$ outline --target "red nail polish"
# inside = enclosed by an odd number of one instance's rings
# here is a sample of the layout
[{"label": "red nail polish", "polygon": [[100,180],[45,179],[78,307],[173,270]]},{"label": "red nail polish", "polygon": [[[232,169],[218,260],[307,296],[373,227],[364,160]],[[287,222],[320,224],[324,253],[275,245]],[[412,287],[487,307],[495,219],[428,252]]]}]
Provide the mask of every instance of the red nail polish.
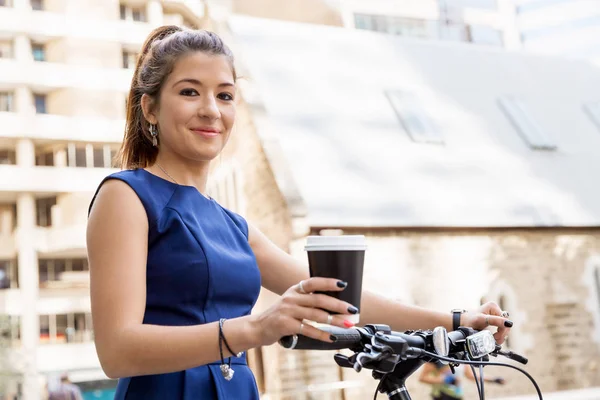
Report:
[{"label": "red nail polish", "polygon": [[348,320],[344,320],[344,325],[348,328],[350,328],[354,326],[355,324],[351,322]]}]

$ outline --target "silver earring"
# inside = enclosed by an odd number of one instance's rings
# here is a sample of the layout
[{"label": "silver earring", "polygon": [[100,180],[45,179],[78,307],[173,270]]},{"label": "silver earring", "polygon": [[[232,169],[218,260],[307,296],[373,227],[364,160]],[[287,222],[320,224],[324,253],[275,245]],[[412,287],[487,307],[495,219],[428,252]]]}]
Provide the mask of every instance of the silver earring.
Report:
[{"label": "silver earring", "polygon": [[150,134],[152,137],[152,145],[155,147],[157,147],[157,138],[158,134],[157,130],[156,125],[152,124],[150,124],[149,128]]}]

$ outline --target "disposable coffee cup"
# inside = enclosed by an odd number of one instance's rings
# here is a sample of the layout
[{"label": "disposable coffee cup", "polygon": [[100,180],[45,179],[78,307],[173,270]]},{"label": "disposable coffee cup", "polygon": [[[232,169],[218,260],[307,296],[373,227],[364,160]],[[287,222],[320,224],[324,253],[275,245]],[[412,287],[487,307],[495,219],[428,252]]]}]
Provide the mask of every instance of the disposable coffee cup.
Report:
[{"label": "disposable coffee cup", "polygon": [[[365,252],[367,248],[365,236],[361,235],[343,235],[339,236],[308,236],[305,248],[307,252],[311,277],[325,277],[347,282],[347,287],[341,291],[323,292],[323,293],[347,302],[361,310],[361,298]],[[355,314],[348,318],[353,323],[359,323],[360,314]]]}]

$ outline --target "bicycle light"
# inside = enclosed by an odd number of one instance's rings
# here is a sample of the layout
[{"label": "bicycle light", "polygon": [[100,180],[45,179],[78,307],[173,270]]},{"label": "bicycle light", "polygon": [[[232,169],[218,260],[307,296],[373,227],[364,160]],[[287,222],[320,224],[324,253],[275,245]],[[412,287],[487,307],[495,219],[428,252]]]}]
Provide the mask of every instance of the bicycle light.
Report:
[{"label": "bicycle light", "polygon": [[449,353],[449,340],[448,336],[447,331],[444,327],[437,326],[433,331],[433,335],[432,340],[435,351],[437,354],[442,356],[447,357]]},{"label": "bicycle light", "polygon": [[481,358],[491,353],[495,350],[496,343],[492,333],[490,331],[484,330],[470,336],[466,337],[466,346],[469,354],[472,359],[476,359]]}]

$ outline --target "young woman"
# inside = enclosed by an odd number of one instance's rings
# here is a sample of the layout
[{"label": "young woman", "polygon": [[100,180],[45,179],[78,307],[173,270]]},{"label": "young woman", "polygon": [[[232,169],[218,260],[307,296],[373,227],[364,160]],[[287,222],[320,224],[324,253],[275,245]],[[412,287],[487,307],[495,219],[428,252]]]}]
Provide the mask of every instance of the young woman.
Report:
[{"label": "young woman", "polygon": [[[348,316],[358,313],[357,305],[348,304],[329,296],[310,293],[344,290],[346,283],[332,279],[309,278],[308,268],[277,247],[240,216],[224,208],[205,194],[210,162],[218,156],[228,141],[235,120],[236,76],[232,53],[214,33],[164,26],[153,31],[146,41],[136,67],[129,95],[125,137],[120,154],[122,171],[107,177],[100,185],[90,208],[87,239],[91,276],[91,297],[96,347],[103,369],[109,377],[120,378],[115,399],[259,399],[254,379],[246,363],[246,350],[275,343],[284,335],[301,334],[324,341],[331,341],[329,334],[302,323],[304,319],[349,327]],[[365,291],[362,302],[361,323],[387,323],[397,330],[435,327],[441,325],[452,328],[452,314],[406,306]],[[502,343],[511,326],[495,303],[489,303],[476,310],[461,315],[461,324],[481,329],[490,324],[499,327],[495,338]],[[258,315],[250,315],[262,286],[282,296],[271,308]],[[229,362],[236,375],[230,380],[227,366]]]}]

